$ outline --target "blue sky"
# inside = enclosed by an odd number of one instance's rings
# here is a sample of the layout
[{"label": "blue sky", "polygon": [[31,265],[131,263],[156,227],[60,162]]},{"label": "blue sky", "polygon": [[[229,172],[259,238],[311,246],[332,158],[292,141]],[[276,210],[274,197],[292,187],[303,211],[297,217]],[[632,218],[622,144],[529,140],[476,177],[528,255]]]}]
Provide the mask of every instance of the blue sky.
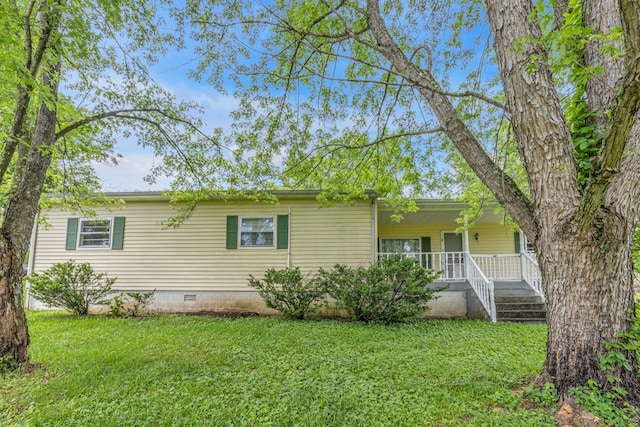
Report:
[{"label": "blue sky", "polygon": [[[216,128],[228,128],[231,124],[230,113],[236,109],[239,102],[231,95],[220,94],[211,86],[205,82],[198,82],[188,77],[189,73],[197,64],[197,60],[187,39],[187,45],[185,49],[178,51],[172,50],[155,66],[150,70],[150,74],[159,84],[173,93],[178,100],[195,101],[203,108],[204,112],[205,131],[210,131]],[[160,190],[169,188],[170,180],[166,178],[159,178],[155,184],[146,183],[144,178],[155,164],[162,159],[155,158],[151,150],[146,150],[138,146],[134,139],[121,140],[116,147],[116,152],[122,155],[118,165],[94,164],[94,168],[102,181],[104,190],[113,192],[138,190],[143,191]],[[449,73],[448,78],[454,89],[464,79],[463,74]],[[235,91],[230,87],[229,94]]]},{"label": "blue sky", "polygon": [[[191,58],[193,54],[187,50],[179,52],[171,52],[152,69],[151,74],[158,84],[169,90],[180,100],[195,101],[203,108],[206,126],[205,131],[210,131],[216,128],[226,128],[231,124],[230,114],[237,106],[239,102],[230,95],[220,94],[205,82],[200,83],[188,78],[188,74],[193,64]],[[98,163],[93,165],[96,172],[103,184],[103,189],[108,192],[131,191],[156,191],[169,188],[170,180],[166,178],[159,178],[155,184],[148,184],[144,179],[156,162],[162,161],[155,157],[150,149],[145,149],[139,146],[135,139],[128,139],[117,142],[116,152],[122,155],[117,165]]]}]

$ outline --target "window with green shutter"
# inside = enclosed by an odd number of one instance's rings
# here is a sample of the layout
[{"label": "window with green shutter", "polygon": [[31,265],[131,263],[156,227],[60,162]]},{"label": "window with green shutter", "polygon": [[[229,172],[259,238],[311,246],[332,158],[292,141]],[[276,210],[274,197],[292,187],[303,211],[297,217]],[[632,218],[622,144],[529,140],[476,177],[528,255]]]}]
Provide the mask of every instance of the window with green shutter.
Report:
[{"label": "window with green shutter", "polygon": [[66,241],[65,247],[67,250],[84,249],[105,249],[122,250],[124,245],[124,235],[125,217],[116,217],[105,219],[68,218],[67,224]]},{"label": "window with green shutter", "polygon": [[276,216],[249,216],[245,217],[235,216],[227,216],[226,239],[226,249],[251,248],[266,248],[287,249],[289,244],[289,215],[278,215]]}]

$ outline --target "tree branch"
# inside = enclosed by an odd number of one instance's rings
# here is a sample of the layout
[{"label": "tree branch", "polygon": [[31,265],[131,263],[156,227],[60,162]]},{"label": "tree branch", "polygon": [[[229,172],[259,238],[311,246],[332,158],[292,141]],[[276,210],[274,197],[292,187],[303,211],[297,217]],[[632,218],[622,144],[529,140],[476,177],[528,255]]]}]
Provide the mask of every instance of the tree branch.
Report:
[{"label": "tree branch", "polygon": [[[114,110],[93,115],[77,121],[61,129],[56,133],[55,138],[58,139],[63,137],[69,133],[85,125],[112,117],[124,117],[123,114],[134,113],[154,113],[159,114],[172,121],[183,124],[190,128],[213,144],[219,148],[225,148],[232,152],[230,148],[222,146],[203,132],[196,125],[185,119],[177,117],[157,108],[134,108],[130,109],[126,109]],[[127,116],[127,118],[143,121],[147,121],[149,120],[138,116]]]},{"label": "tree branch", "polygon": [[560,222],[573,218],[579,203],[581,192],[577,177],[576,167],[570,130],[566,122],[560,100],[552,75],[546,62],[547,53],[543,45],[530,40],[540,40],[543,35],[539,25],[532,20],[532,2],[514,2],[507,0],[487,0],[487,11],[494,38],[494,48],[511,116],[511,120],[520,155],[527,171],[535,215],[540,224],[548,229],[558,226]]},{"label": "tree branch", "polygon": [[592,225],[596,212],[600,208],[612,181],[615,175],[619,172],[622,159],[634,126],[638,126],[638,119],[637,115],[640,109],[640,6],[637,1],[619,0],[625,38],[625,46],[628,59],[623,82],[618,91],[615,105],[611,114],[610,131],[605,136],[592,180],[583,197],[577,217],[585,230]]},{"label": "tree branch", "polygon": [[482,146],[458,116],[456,110],[447,98],[443,95],[427,88],[440,88],[430,71],[419,68],[407,58],[390,35],[380,14],[379,0],[367,0],[367,17],[371,31],[377,42],[376,50],[386,57],[404,78],[418,86],[418,90],[429,103],[445,132],[454,145],[469,164],[472,169],[491,191],[509,214],[533,241],[537,240],[538,229],[530,206],[526,197],[511,178],[490,158]]}]

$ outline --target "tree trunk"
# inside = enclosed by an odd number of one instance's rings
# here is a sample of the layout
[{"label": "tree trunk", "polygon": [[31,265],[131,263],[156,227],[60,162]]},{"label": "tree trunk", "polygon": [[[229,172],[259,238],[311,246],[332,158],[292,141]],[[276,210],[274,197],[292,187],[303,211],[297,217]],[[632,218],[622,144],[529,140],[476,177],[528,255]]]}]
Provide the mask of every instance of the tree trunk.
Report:
[{"label": "tree trunk", "polygon": [[0,276],[0,365],[13,366],[27,361],[27,349],[30,342],[29,338],[26,318],[22,302],[22,262],[15,252],[9,240],[3,237],[0,244],[0,266],[2,272]]},{"label": "tree trunk", "polygon": [[[561,394],[565,396],[571,387],[585,385],[590,378],[607,385],[606,373],[601,370],[599,357],[606,354],[605,343],[617,341],[619,332],[627,331],[634,316],[634,306],[631,255],[631,243],[635,225],[612,213],[607,213],[600,217],[593,228],[586,232],[579,231],[579,227],[562,227],[561,231],[554,233],[542,226],[539,243],[540,263],[546,289],[548,312],[548,328],[547,357],[544,370],[539,379],[539,383],[552,382]],[[630,401],[640,405],[640,384],[637,370],[628,371],[621,368],[616,372],[609,372],[622,380],[618,385],[628,389]],[[625,354],[633,367],[638,367],[635,353]]]},{"label": "tree trunk", "polygon": [[[22,299],[23,262],[27,253],[37,210],[47,171],[51,161],[51,152],[48,148],[55,142],[56,108],[50,109],[44,101],[38,110],[32,144],[19,182],[15,182],[4,209],[4,214],[0,236],[0,363],[9,366],[26,363],[29,340],[27,324]],[[60,67],[59,62],[50,72],[43,75],[43,82],[50,87],[54,100],[57,95],[57,76]]]}]

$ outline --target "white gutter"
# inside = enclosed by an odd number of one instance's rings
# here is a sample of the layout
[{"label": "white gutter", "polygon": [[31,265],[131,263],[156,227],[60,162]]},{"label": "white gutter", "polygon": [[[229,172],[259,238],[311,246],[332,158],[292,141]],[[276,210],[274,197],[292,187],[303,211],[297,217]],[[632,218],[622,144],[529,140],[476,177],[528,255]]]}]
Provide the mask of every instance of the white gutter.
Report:
[{"label": "white gutter", "polygon": [[[38,227],[38,212],[36,212],[32,233],[30,241],[29,250],[29,254],[27,270],[27,275],[31,275],[34,270],[35,250],[36,238]],[[26,284],[26,308],[31,310],[32,297],[29,291],[30,287],[29,281],[27,279]]]}]

